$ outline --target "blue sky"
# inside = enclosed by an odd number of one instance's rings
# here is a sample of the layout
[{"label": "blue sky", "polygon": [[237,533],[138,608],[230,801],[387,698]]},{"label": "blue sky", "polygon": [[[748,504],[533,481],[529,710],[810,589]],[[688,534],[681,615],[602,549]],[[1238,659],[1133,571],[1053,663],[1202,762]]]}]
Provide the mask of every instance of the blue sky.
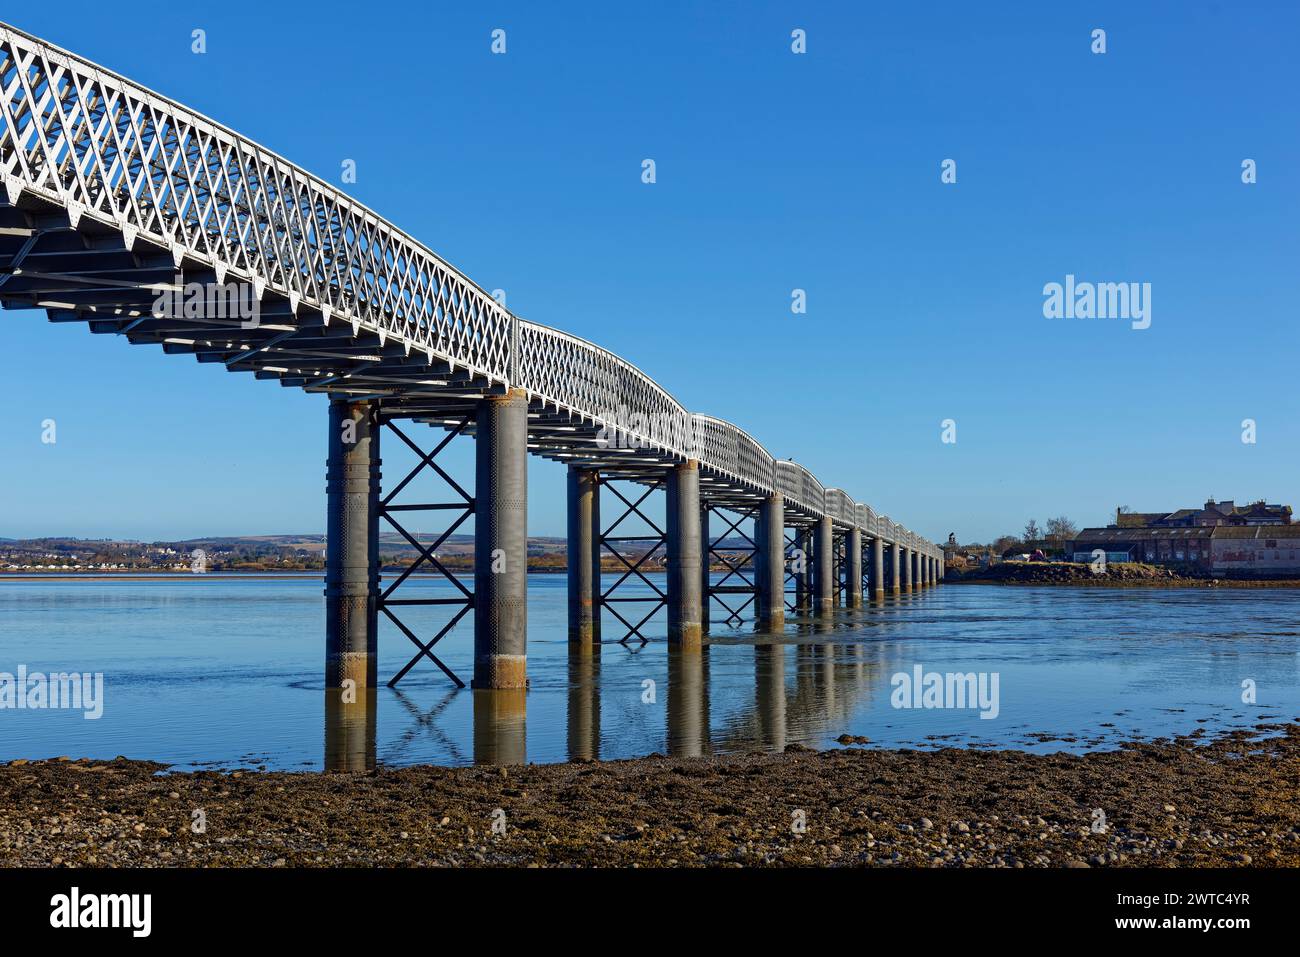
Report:
[{"label": "blue sky", "polygon": [[[174,3],[138,2],[126,18],[116,6],[69,0],[5,13],[12,24],[97,61],[223,122],[336,184],[345,158],[357,161],[358,181],[346,190],[433,248],[487,289],[504,288],[514,312],[596,341],[641,366],[690,409],[734,420],[769,447],[932,539],[985,539],[1064,512],[1080,525],[1102,524],[1119,503],[1145,511],[1197,505],[1209,496],[1299,503],[1300,435],[1294,345],[1300,253],[1300,65],[1292,48],[1300,18],[1294,4],[1221,2],[945,4],[816,3],[496,4],[234,2],[196,12]],[[0,536],[107,535],[146,539],[324,530],[325,400],[18,312],[0,314],[0,372],[9,398],[0,425],[4,457]],[[1070,272],[1081,280],[1152,283],[1152,324],[1043,318],[1043,286]],[[530,531],[563,534],[563,468],[531,460]],[[807,290],[807,315],[790,313],[793,288]],[[490,53],[492,29],[507,30],[507,54]],[[792,29],[807,30],[807,54],[790,52]],[[44,418],[58,421],[57,444],[40,443]],[[207,30],[208,53],[190,53],[194,28]],[[1092,29],[1107,30],[1107,53],[1090,52]],[[1257,443],[1241,442],[1242,419],[1258,421]],[[1244,158],[1257,161],[1258,183],[1240,182]],[[657,183],[641,183],[642,159],[656,160]],[[946,158],[957,160],[957,184],[939,180]],[[941,421],[957,421],[957,443],[941,442]],[[404,458],[385,454],[385,474],[399,472]]]}]

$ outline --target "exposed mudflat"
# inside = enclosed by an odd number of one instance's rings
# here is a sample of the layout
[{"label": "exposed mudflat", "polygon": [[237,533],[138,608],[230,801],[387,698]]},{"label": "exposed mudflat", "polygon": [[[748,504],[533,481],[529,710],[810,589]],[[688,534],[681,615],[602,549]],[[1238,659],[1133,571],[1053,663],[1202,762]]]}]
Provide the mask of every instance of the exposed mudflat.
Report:
[{"label": "exposed mudflat", "polygon": [[[245,771],[162,774],[163,765],[129,760],[16,762],[0,767],[0,864],[8,866],[714,866],[1300,866],[1300,724],[1260,726],[1271,737],[1239,731],[1202,745],[1192,737],[1081,755],[947,749],[933,752],[844,749],[692,759],[646,758],[612,762],[472,768],[407,767],[357,775]],[[201,812],[207,829],[195,834],[196,812]]]}]

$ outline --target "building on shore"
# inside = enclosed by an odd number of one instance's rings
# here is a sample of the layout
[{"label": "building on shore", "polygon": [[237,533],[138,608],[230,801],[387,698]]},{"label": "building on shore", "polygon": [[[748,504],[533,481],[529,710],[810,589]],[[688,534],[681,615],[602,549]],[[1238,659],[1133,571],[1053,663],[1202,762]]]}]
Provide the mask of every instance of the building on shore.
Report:
[{"label": "building on shore", "polygon": [[1116,523],[1104,528],[1090,528],[1080,531],[1071,546],[1073,560],[1090,563],[1098,551],[1105,551],[1107,562],[1140,562],[1178,567],[1189,572],[1226,577],[1259,578],[1300,576],[1300,525],[1291,524],[1292,507],[1259,502],[1244,506],[1210,500],[1202,509],[1184,509],[1169,513],[1138,513],[1117,511]]},{"label": "building on shore", "polygon": [[1216,502],[1210,498],[1201,509],[1182,509],[1168,513],[1148,513],[1128,512],[1120,508],[1116,510],[1116,522],[1110,527],[1129,528],[1149,527],[1154,528],[1174,528],[1220,526],[1286,525],[1291,523],[1292,510],[1290,506],[1266,503],[1262,500],[1245,506],[1238,506],[1232,501]]}]

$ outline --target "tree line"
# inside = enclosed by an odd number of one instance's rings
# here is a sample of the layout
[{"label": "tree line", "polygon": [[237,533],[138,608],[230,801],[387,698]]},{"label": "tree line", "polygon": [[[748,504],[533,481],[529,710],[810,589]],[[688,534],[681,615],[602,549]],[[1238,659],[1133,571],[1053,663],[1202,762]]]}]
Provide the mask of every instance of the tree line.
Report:
[{"label": "tree line", "polygon": [[1077,537],[1078,528],[1066,515],[1047,519],[1045,530],[1032,518],[1028,520],[1021,535],[1009,534],[998,537],[992,545],[993,551],[1000,554],[1010,551],[1031,551],[1036,548],[1042,548],[1046,550],[1063,549],[1067,543]]}]

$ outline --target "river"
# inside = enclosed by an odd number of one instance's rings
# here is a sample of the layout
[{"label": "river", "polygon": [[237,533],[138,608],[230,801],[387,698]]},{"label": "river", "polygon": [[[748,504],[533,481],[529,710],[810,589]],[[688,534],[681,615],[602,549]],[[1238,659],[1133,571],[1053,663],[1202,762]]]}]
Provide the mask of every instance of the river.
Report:
[{"label": "river", "polygon": [[[529,691],[524,695],[459,690],[427,660],[417,665],[395,689],[380,687],[360,714],[340,714],[323,692],[323,588],[318,574],[286,579],[180,576],[173,580],[81,580],[54,578],[0,582],[0,673],[103,673],[102,715],[94,720],[73,709],[0,708],[0,760],[57,756],[154,759],[177,767],[264,767],[289,770],[381,764],[506,762],[721,753],[757,748],[836,747],[841,734],[864,738],[865,747],[959,747],[1083,751],[1160,737],[1242,728],[1300,717],[1300,591],[966,586],[948,585],[857,610],[840,610],[831,624],[796,617],[781,636],[755,634],[753,625],[714,625],[704,653],[684,656],[658,640],[617,644],[613,618],[606,617],[606,640],[595,657],[570,657],[566,637],[564,575],[530,576]],[[940,695],[930,700],[902,683],[932,673],[971,676],[972,699]],[[386,621],[380,633],[380,684],[404,665],[416,649]],[[468,618],[435,649],[467,681],[471,670],[472,634]],[[444,610],[418,607],[401,611],[418,635],[430,636]],[[444,587],[425,579],[411,587],[435,592]],[[648,633],[663,636],[662,611]]]}]

